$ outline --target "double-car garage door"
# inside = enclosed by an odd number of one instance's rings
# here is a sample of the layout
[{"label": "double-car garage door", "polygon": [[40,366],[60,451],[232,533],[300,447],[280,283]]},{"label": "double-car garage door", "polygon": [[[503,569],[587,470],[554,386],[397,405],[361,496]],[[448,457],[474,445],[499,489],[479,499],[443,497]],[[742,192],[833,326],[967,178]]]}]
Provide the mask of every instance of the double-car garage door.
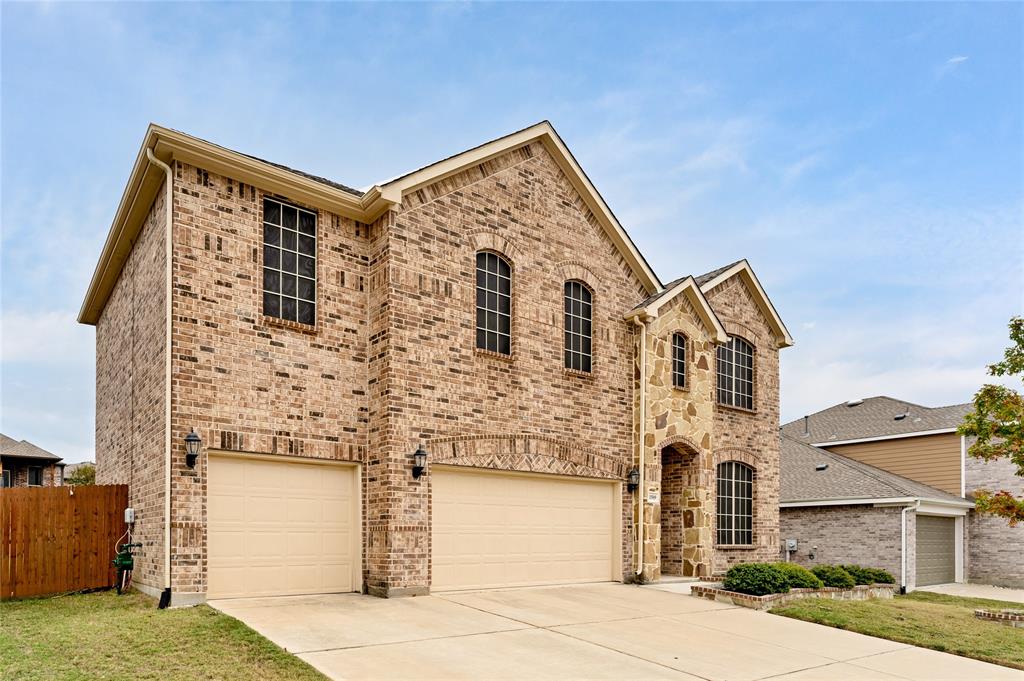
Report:
[{"label": "double-car garage door", "polygon": [[616,485],[610,482],[555,476],[532,475],[442,467],[432,469],[432,589],[437,591],[615,580],[615,558],[622,553],[618,546]]},{"label": "double-car garage door", "polygon": [[[620,547],[618,486],[613,482],[547,475],[532,475],[436,466],[431,469],[432,501],[432,591],[616,580]],[[353,466],[263,458],[210,456],[208,474],[208,598],[345,592],[359,589],[359,518],[357,469]]]}]

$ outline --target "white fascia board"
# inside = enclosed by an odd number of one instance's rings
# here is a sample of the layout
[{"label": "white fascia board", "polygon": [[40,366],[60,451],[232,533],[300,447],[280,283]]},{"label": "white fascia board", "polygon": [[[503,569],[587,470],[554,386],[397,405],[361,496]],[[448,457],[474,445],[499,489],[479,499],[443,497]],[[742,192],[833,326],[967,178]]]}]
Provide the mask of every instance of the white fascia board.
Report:
[{"label": "white fascia board", "polygon": [[974,505],[969,502],[954,502],[922,499],[920,505],[917,510],[917,514],[924,515],[955,516],[965,516]]},{"label": "white fascia board", "polygon": [[914,503],[918,500],[916,497],[894,497],[892,498],[842,498],[800,501],[784,502],[780,502],[780,508],[794,508],[824,506],[857,505],[904,505]]},{"label": "white fascia board", "polygon": [[681,293],[685,294],[705,325],[712,334],[713,340],[718,343],[726,343],[729,337],[726,330],[696,282],[692,276],[686,278],[671,288],[665,291],[654,301],[646,307],[633,310],[624,318],[628,320],[638,318],[642,320],[656,318],[661,308]]},{"label": "white fascia board", "polygon": [[760,307],[768,318],[771,326],[775,327],[776,338],[779,347],[789,347],[794,344],[794,340],[748,262],[745,258],[732,267],[700,286],[701,291],[705,293],[710,291],[731,277],[741,274],[747,284],[754,292]]},{"label": "white fascia board", "polygon": [[901,439],[913,437],[952,433],[956,432],[957,428],[946,428],[926,431],[921,431],[891,435],[877,436],[852,439],[811,443],[811,446],[826,448],[832,446],[890,440]]}]

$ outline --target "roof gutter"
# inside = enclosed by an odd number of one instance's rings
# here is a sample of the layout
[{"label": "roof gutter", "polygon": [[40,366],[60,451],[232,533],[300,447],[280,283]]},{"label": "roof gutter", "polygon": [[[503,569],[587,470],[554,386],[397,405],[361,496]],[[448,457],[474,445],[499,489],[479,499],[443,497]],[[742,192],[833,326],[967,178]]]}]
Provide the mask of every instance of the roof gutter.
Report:
[{"label": "roof gutter", "polygon": [[899,439],[951,433],[957,432],[957,428],[945,428],[940,429],[879,436],[832,441],[827,441],[812,443],[808,443],[812,446],[825,448],[833,446]]},{"label": "roof gutter", "polygon": [[855,505],[900,505],[910,503],[922,503],[959,508],[973,508],[974,504],[969,501],[961,500],[938,499],[923,497],[911,497],[872,498],[835,498],[812,500],[803,500],[780,502],[780,508],[794,508],[824,506]]}]

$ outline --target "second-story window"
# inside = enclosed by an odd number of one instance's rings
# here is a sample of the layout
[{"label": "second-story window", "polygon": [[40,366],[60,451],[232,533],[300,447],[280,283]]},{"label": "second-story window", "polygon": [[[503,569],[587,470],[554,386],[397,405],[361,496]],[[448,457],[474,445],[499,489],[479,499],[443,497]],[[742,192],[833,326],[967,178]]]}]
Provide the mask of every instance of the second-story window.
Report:
[{"label": "second-story window", "polygon": [[485,350],[511,356],[511,266],[505,259],[495,253],[487,251],[481,251],[476,254],[476,347]]},{"label": "second-story window", "polygon": [[315,213],[269,198],[264,198],[263,242],[264,246],[263,297],[263,313],[268,316],[308,325],[314,325],[316,320],[316,260],[317,217]]},{"label": "second-story window", "polygon": [[675,388],[686,389],[686,348],[687,344],[685,335],[681,333],[674,333],[672,337],[672,381]]},{"label": "second-story window", "polygon": [[590,373],[592,365],[592,293],[581,281],[567,281],[564,285],[564,368]]},{"label": "second-story window", "polygon": [[741,338],[733,337],[727,343],[717,347],[717,400],[718,404],[749,410],[753,410],[754,374],[754,347]]}]

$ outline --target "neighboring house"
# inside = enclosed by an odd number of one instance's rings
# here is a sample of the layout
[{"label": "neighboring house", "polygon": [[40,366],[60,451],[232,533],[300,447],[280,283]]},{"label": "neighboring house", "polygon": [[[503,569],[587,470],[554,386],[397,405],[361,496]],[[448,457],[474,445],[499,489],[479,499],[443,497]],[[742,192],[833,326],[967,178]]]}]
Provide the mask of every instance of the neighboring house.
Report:
[{"label": "neighboring house", "polygon": [[0,486],[5,488],[14,487],[33,487],[40,486],[51,487],[63,485],[63,467],[62,458],[25,440],[19,441],[0,433]]},{"label": "neighboring house", "polygon": [[[965,520],[972,503],[962,498],[847,457],[799,441],[787,435],[781,435],[780,531],[785,557],[801,564],[855,564],[886,569],[896,577],[900,585],[909,590],[916,586],[963,581],[966,546]],[[789,539],[797,540],[796,550],[788,553],[785,542]]]},{"label": "neighboring house", "polygon": [[[946,581],[970,581],[1024,587],[1024,563],[1019,559],[1024,546],[1024,526],[1010,527],[1004,519],[975,513],[970,493],[976,489],[1008,490],[1017,494],[1024,494],[1024,483],[1007,460],[987,462],[966,455],[969,442],[955,431],[973,405],[963,404],[931,408],[887,397],[875,397],[842,403],[782,426],[784,446],[787,439],[870,465],[932,489],[931,498],[927,489],[905,488],[906,498],[885,502],[915,509],[909,512],[908,538],[907,557],[916,567],[908,568],[907,585],[911,588]],[[801,540],[797,560],[806,560],[805,521],[813,507],[821,519],[828,518],[829,542],[818,543],[819,549],[851,542],[863,534],[863,506],[853,513],[850,505],[839,505],[825,493],[807,495],[814,490],[802,486],[801,478],[786,459],[805,465],[795,446],[783,447],[783,498],[781,520],[783,536]],[[876,552],[865,546],[862,551],[890,561],[892,540],[875,544]],[[949,498],[960,498],[966,513],[956,510]],[[936,504],[940,492],[947,503]],[[819,552],[819,560],[834,562]],[[787,482],[787,472],[797,477]],[[950,565],[956,566],[951,579]]]},{"label": "neighboring house", "polygon": [[[206,598],[363,590],[382,597],[444,590],[605,580],[657,580],[661,574],[709,575],[742,561],[775,559],[778,549],[778,350],[793,342],[746,260],[663,286],[548,122],[544,122],[362,191],[254,158],[157,126],[149,127],[78,319],[97,328],[97,482],[129,484],[140,550],[133,583],[182,604]],[[193,428],[203,441],[197,462],[189,467],[184,440]]]}]

